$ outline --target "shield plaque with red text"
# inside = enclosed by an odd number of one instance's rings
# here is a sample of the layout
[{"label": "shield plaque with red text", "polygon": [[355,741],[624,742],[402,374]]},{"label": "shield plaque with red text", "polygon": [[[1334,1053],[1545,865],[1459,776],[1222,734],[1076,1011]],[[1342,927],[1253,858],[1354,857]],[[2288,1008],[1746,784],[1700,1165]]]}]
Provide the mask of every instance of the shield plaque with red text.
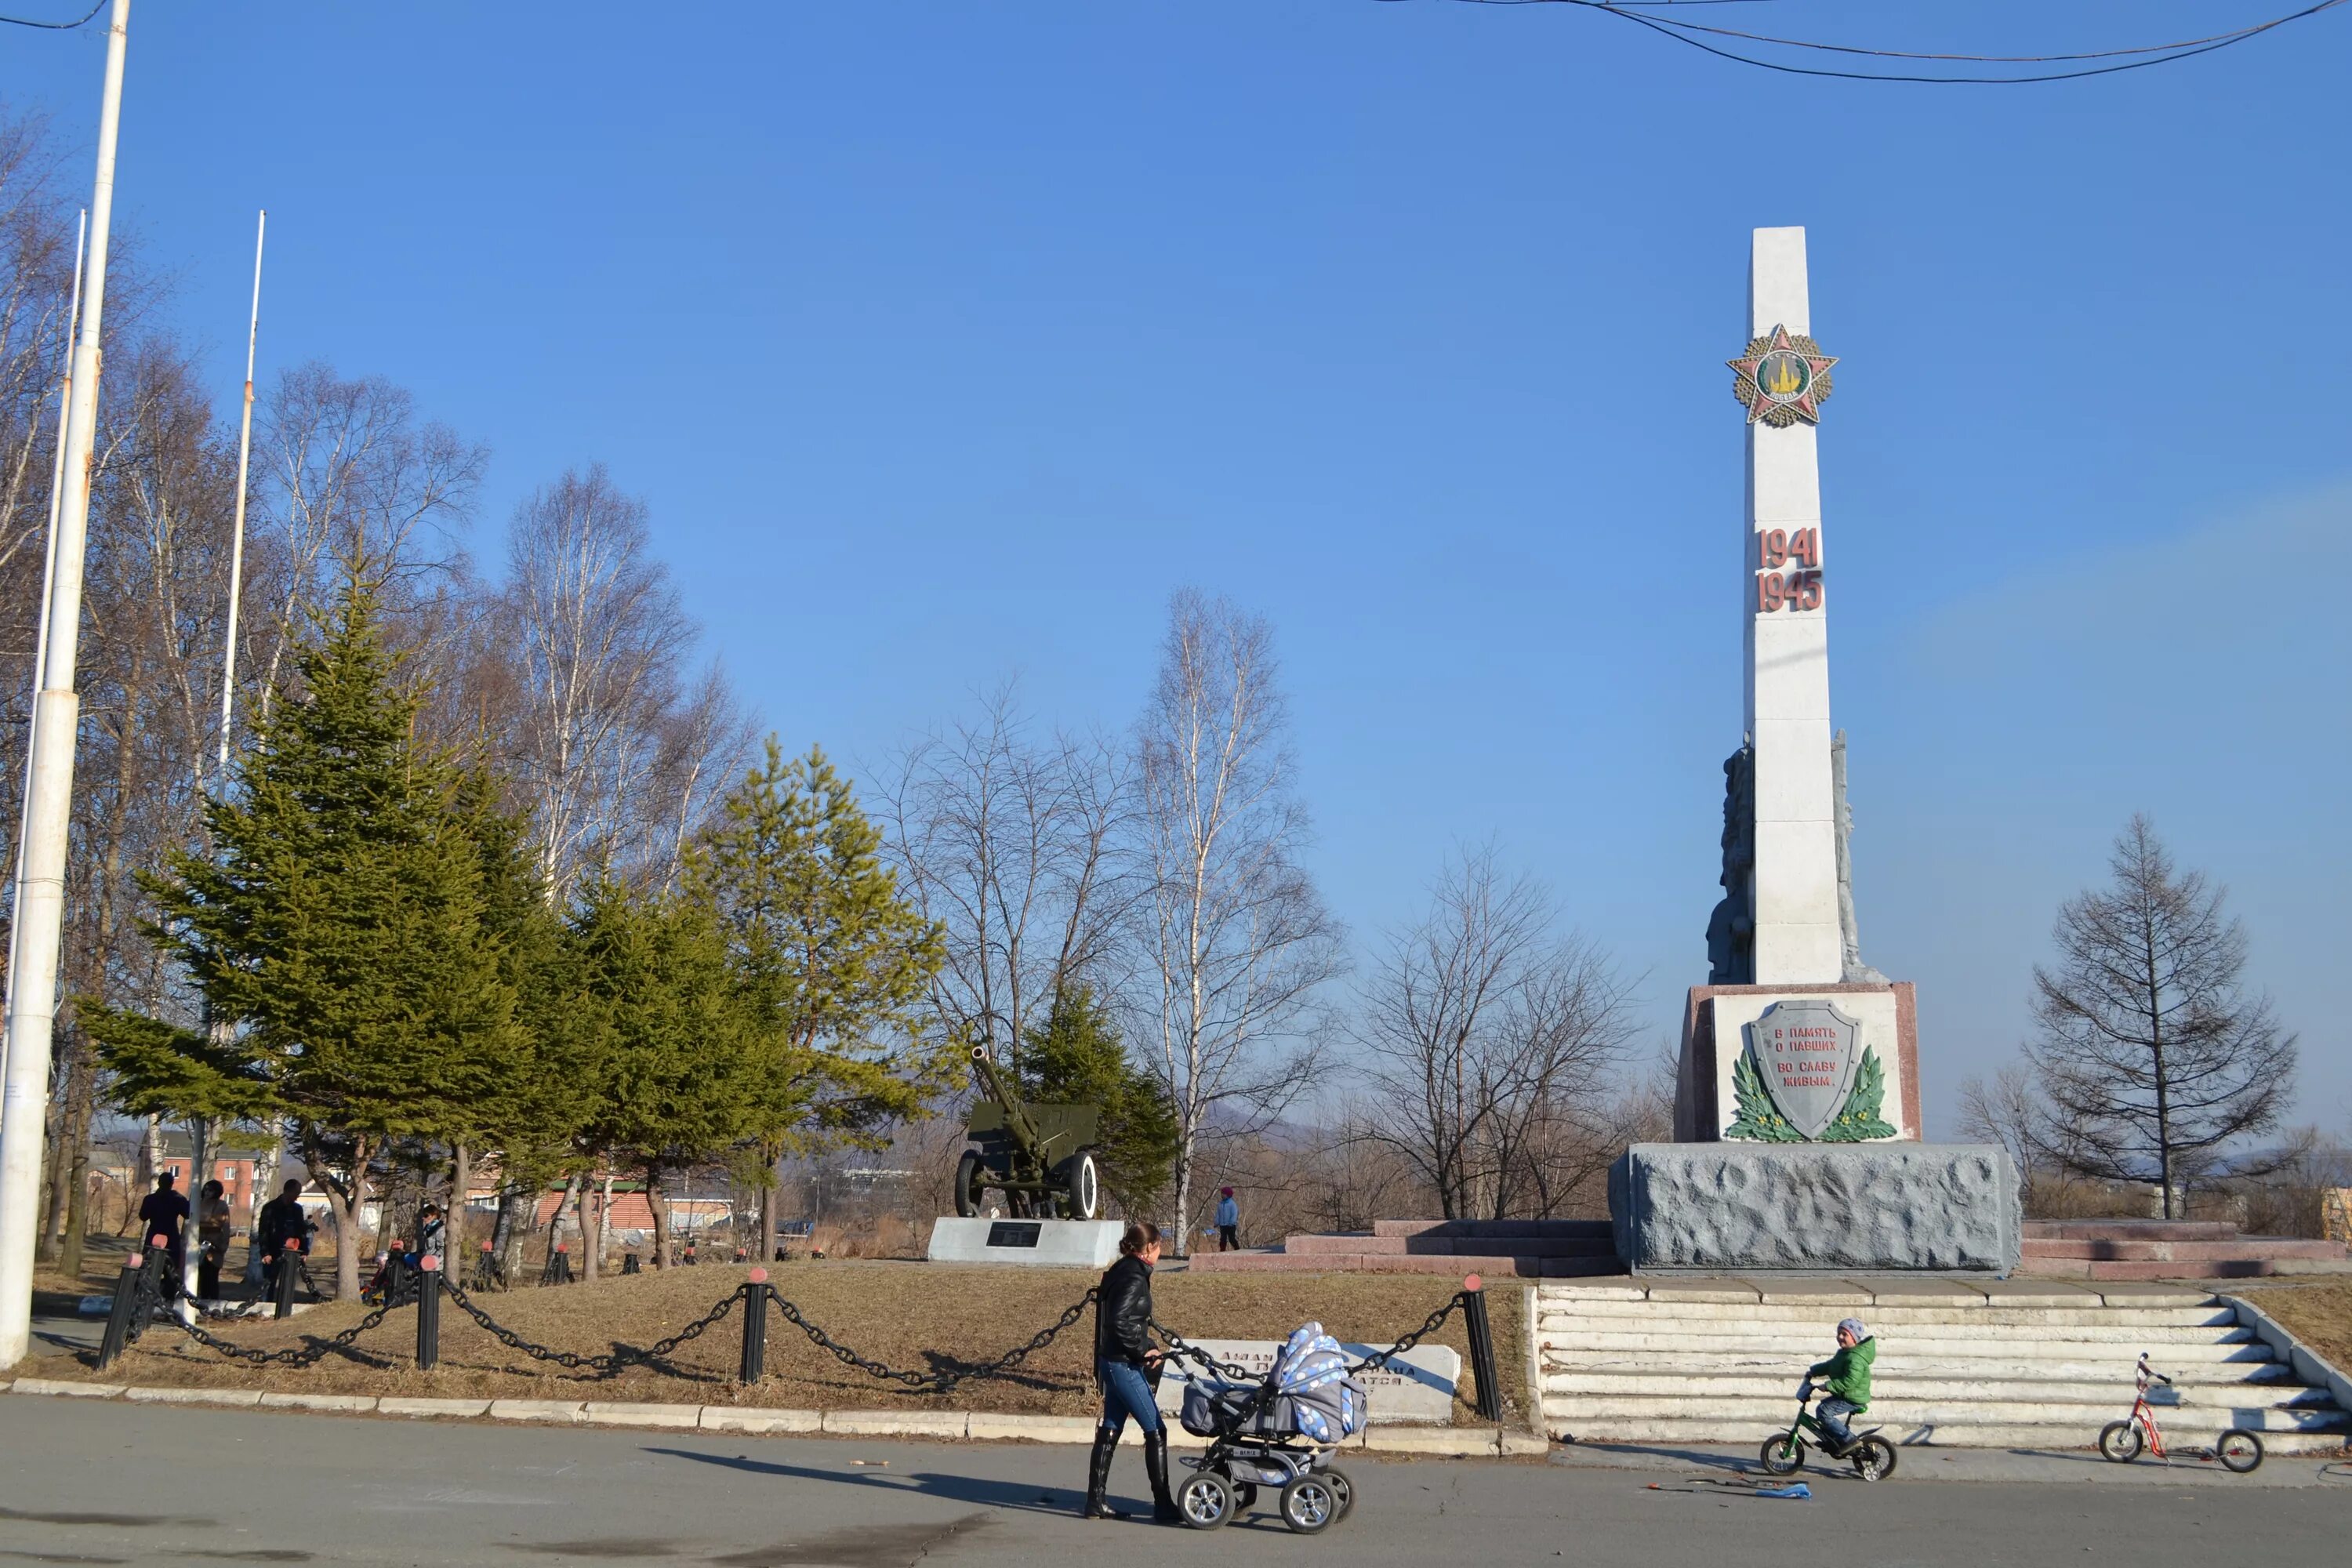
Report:
[{"label": "shield plaque with red text", "polygon": [[1818,1141],[1847,1101],[1863,1051],[1860,1024],[1824,998],[1775,1001],[1747,1030],[1749,1048],[1758,1071],[1778,1110],[1796,1131],[1808,1141]]}]

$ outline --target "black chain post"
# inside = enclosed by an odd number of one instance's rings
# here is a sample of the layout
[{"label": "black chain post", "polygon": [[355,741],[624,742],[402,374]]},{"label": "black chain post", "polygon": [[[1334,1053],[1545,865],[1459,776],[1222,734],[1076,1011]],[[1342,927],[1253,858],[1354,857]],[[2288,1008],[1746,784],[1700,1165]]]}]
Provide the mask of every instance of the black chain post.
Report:
[{"label": "black chain post", "polygon": [[417,1281],[416,1321],[416,1360],[420,1371],[430,1371],[437,1363],[441,1286],[440,1258],[428,1254],[420,1258]]},{"label": "black chain post", "polygon": [[274,1282],[274,1318],[278,1320],[289,1319],[293,1314],[295,1287],[303,1245],[301,1237],[286,1238],[281,1244]]},{"label": "black chain post", "polygon": [[142,1295],[142,1274],[145,1268],[145,1256],[138,1252],[127,1254],[118,1282],[99,1352],[96,1370],[106,1371],[121,1356],[129,1342],[131,1326]]},{"label": "black chain post", "polygon": [[1499,1423],[1502,1418],[1500,1396],[1490,1319],[1480,1276],[1468,1275],[1459,1299],[1465,1310],[1465,1322],[1476,1388],[1475,1410],[1481,1420]]},{"label": "black chain post", "polygon": [[749,1282],[742,1289],[745,1303],[742,1343],[739,1367],[739,1382],[746,1386],[757,1384],[763,1378],[768,1294],[771,1290],[765,1268],[754,1268],[750,1272]]}]

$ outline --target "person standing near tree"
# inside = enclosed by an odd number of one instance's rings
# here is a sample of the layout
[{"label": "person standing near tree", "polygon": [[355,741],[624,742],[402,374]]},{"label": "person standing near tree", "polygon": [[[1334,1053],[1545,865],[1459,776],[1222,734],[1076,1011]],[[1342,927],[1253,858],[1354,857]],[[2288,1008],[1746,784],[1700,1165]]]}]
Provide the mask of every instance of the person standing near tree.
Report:
[{"label": "person standing near tree", "polygon": [[274,1294],[277,1285],[276,1272],[289,1250],[298,1254],[304,1248],[310,1226],[299,1202],[302,1182],[290,1178],[284,1183],[280,1194],[263,1205],[257,1226],[257,1238],[264,1262],[266,1287]]},{"label": "person standing near tree", "polygon": [[1221,1189],[1221,1196],[1215,1211],[1215,1220],[1218,1235],[1218,1251],[1238,1250],[1238,1207],[1234,1188],[1228,1184]]},{"label": "person standing near tree", "polygon": [[215,1179],[205,1182],[201,1189],[196,1214],[199,1253],[197,1298],[212,1301],[219,1299],[221,1268],[231,1236],[231,1213],[223,1184]]},{"label": "person standing near tree", "polygon": [[187,1199],[174,1190],[174,1175],[168,1171],[157,1175],[155,1188],[142,1202],[138,1215],[142,1224],[141,1238],[142,1247],[151,1245],[156,1237],[164,1237],[172,1258],[173,1272],[177,1278],[183,1269],[184,1252],[184,1226],[191,1210]]}]

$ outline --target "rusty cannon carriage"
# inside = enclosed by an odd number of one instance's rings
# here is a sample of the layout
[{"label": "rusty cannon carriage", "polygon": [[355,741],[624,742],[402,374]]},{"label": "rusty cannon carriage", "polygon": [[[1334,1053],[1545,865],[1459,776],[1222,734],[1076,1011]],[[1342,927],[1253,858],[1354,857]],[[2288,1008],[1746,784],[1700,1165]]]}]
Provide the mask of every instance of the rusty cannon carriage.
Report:
[{"label": "rusty cannon carriage", "polygon": [[974,1047],[971,1055],[982,1092],[968,1114],[967,1133],[971,1143],[959,1159],[954,1184],[955,1212],[965,1217],[981,1215],[987,1189],[998,1189],[1013,1216],[1025,1218],[1096,1219],[1100,1208],[1100,1183],[1094,1145],[1099,1132],[1100,1109],[1091,1105],[1024,1102],[1010,1092],[986,1047]]}]

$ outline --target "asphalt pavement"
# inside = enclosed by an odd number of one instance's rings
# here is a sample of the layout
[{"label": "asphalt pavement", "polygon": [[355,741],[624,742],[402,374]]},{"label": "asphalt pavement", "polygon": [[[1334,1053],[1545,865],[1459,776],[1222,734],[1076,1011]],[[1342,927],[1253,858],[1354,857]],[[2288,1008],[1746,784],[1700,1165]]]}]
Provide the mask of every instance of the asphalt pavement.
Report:
[{"label": "asphalt pavement", "polygon": [[[1414,1563],[1738,1563],[1740,1568],[1821,1568],[1821,1564],[2207,1564],[2250,1560],[2335,1561],[2352,1521],[2352,1480],[2323,1479],[2316,1460],[2273,1460],[2253,1477],[2137,1469],[2129,1481],[2022,1460],[2023,1468],[1946,1464],[1911,1449],[1896,1479],[1872,1485],[1816,1467],[1805,1500],[1759,1499],[1748,1466],[1732,1452],[1577,1451],[1546,1461],[1347,1461],[1360,1495],[1356,1512],[1319,1540],[1295,1537],[1265,1513],[1211,1535],[1140,1522],[1090,1523],[1073,1517],[1086,1455],[1076,1447],[803,1439],[342,1417],[0,1395],[0,1560],[79,1563],[530,1564],[539,1563],[716,1564],[732,1568],[901,1568],[1106,1560],[1139,1568],[1204,1562]],[[1122,1452],[1113,1489],[1133,1502],[1144,1490],[1139,1458]]]}]

